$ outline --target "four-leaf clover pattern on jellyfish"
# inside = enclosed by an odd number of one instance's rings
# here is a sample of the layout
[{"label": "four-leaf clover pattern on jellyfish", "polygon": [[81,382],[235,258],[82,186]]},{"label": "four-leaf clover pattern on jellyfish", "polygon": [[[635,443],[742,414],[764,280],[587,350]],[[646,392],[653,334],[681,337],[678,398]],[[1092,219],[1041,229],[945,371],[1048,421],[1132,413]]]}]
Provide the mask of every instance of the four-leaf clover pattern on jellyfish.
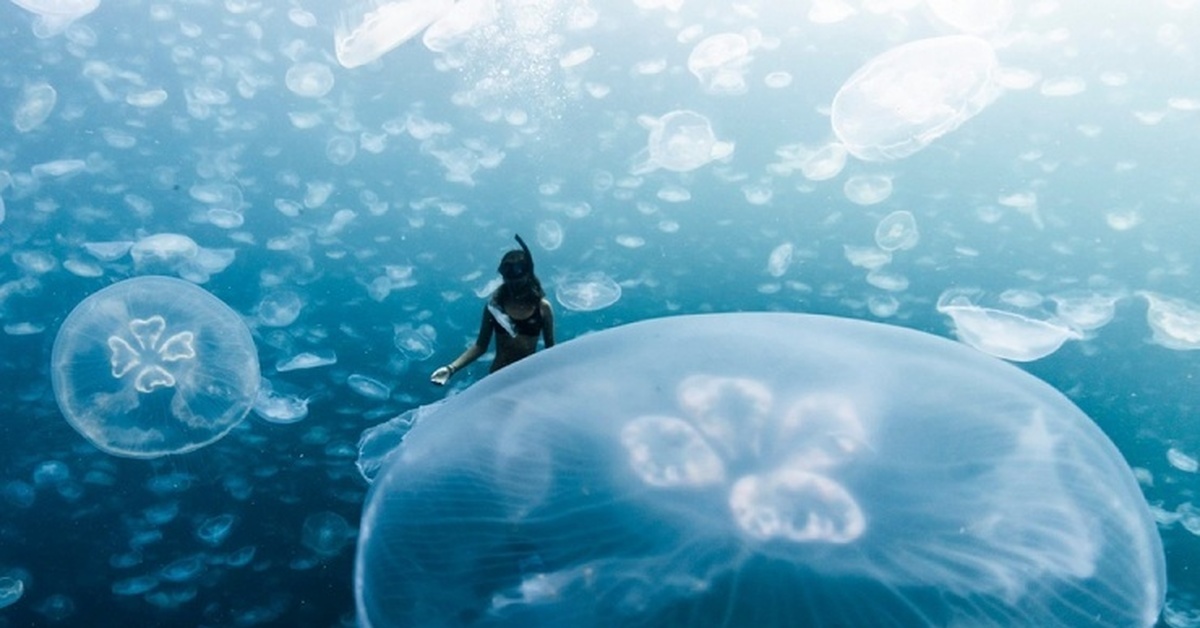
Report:
[{"label": "four-leaf clover pattern on jellyfish", "polygon": [[831,626],[1012,625],[1066,628],[1084,625],[1151,626],[1163,605],[1166,579],[1161,539],[1133,473],[1104,432],[1062,394],[1015,366],[945,338],[879,323],[791,313],[735,313],[671,317],[638,322],[576,338],[503,369],[419,414],[389,454],[379,454],[379,439],[363,439],[373,478],[360,529],[356,573],[358,619],[361,625],[618,626]]},{"label": "four-leaf clover pattern on jellyfish", "polygon": [[163,276],[143,276],[119,282],[86,297],[67,317],[56,336],[51,359],[52,382],[59,407],[70,424],[97,447],[118,456],[148,458],[194,450],[219,439],[245,418],[259,389],[260,375],[256,348],[248,328],[237,313],[210,293],[187,281]]},{"label": "four-leaf clover pattern on jellyfish", "polygon": [[632,468],[646,484],[659,487],[695,488],[722,485],[729,486],[728,505],[733,520],[749,536],[764,540],[777,537],[798,541],[850,542],[859,537],[866,527],[864,515],[853,495],[825,472],[851,461],[865,445],[865,431],[850,400],[831,395],[816,394],[800,399],[787,409],[778,408],[769,386],[752,378],[695,375],[685,378],[678,386],[679,409],[687,418],[659,414],[637,417],[621,429],[621,440],[628,453]]}]

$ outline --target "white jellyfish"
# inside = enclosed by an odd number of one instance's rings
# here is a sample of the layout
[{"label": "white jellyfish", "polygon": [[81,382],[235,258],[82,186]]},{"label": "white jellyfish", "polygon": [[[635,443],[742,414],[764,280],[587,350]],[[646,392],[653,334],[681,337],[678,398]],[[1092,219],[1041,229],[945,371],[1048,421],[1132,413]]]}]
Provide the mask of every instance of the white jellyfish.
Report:
[{"label": "white jellyfish", "polygon": [[685,172],[697,169],[714,160],[726,158],[733,153],[734,143],[717,140],[707,117],[689,110],[674,110],[657,119],[649,116],[639,116],[639,123],[649,131],[648,146],[635,157],[635,164],[632,169],[632,174],[642,174],[661,168],[676,172]]}]

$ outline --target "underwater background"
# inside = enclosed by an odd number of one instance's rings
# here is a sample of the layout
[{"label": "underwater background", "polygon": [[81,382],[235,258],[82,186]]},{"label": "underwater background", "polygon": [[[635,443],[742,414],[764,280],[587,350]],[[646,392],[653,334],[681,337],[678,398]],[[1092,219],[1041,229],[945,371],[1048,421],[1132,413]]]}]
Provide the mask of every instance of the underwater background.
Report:
[{"label": "underwater background", "polygon": [[[700,312],[795,311],[880,321],[953,338],[962,308],[988,319],[977,331],[1001,346],[1021,346],[1033,329],[1059,329],[1061,347],[1016,364],[1069,396],[1114,441],[1140,481],[1164,541],[1169,586],[1161,626],[1200,626],[1200,507],[1196,507],[1200,353],[1200,196],[1194,188],[1200,141],[1200,3],[1190,0],[1076,2],[895,0],[701,2],[693,0],[504,0],[456,3],[471,27],[422,38],[422,27],[451,12],[452,2],[353,3],[261,0],[0,2],[0,493],[0,625],[354,625],[353,542],[367,487],[355,464],[362,430],[462,389],[487,374],[486,357],[456,376],[447,390],[429,384],[429,374],[474,340],[482,300],[496,284],[495,265],[519,233],[529,242],[555,309],[558,341],[646,318]],[[51,387],[50,350],[63,322],[78,302],[107,285],[142,274],[167,274],[198,283],[242,315],[253,332],[265,384],[305,412],[260,405],[226,437],[195,452],[143,461],[104,454],[64,421]],[[859,70],[898,46],[933,38],[993,49],[996,62],[977,68],[952,48],[924,59],[943,68],[897,67],[905,121],[936,120],[905,146],[873,150],[834,102]],[[390,6],[394,21],[377,32],[414,35],[392,49],[350,55],[345,37]],[[876,236],[881,221],[897,212],[911,213],[916,231],[900,246]],[[938,92],[964,72],[978,69],[964,96]],[[686,132],[672,140],[673,111],[687,114]],[[305,352],[324,358],[321,365],[291,369]],[[1091,325],[1064,309],[1085,303]]]}]

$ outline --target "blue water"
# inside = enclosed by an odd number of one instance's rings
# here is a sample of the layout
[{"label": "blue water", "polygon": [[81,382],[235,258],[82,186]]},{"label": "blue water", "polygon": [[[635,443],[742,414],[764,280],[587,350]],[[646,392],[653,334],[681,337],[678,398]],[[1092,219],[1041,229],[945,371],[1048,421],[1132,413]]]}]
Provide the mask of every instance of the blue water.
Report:
[{"label": "blue water", "polygon": [[[344,69],[333,56],[338,7],[322,2],[105,2],[60,34],[39,39],[30,13],[7,1],[0,6],[0,173],[3,220],[0,224],[0,391],[0,574],[24,582],[22,598],[0,611],[0,625],[353,625],[352,538],[336,548],[305,541],[305,522],[339,517],[355,528],[367,487],[353,464],[361,430],[447,394],[427,377],[474,339],[483,291],[515,232],[529,240],[548,291],[570,274],[601,272],[623,285],[621,300],[597,311],[573,311],[556,302],[558,341],[632,321],[679,313],[771,310],[808,312],[877,320],[953,337],[953,326],[934,306],[945,289],[976,288],[990,307],[1013,288],[1048,295],[1088,288],[1122,293],[1114,319],[1091,337],[1021,366],[1065,393],[1101,426],[1139,473],[1148,502],[1162,513],[1194,513],[1196,473],[1168,463],[1167,450],[1200,456],[1199,353],[1153,345],[1142,290],[1200,304],[1197,194],[1193,189],[1200,97],[1195,85],[1200,7],[1190,0],[1111,8],[1015,0],[1012,22],[987,36],[1003,66],[1023,69],[1042,82],[1006,90],[974,117],[907,158],[883,163],[849,159],[837,177],[816,181],[775,168],[780,147],[834,142],[828,109],[841,84],[867,60],[906,42],[953,32],[920,2],[851,1],[849,17],[828,25],[769,3],[686,2],[679,10],[641,8],[629,0],[596,5],[594,25],[569,28],[583,2],[500,2],[506,20],[524,5],[535,25],[478,36],[450,55],[433,53],[417,37],[363,68]],[[98,260],[82,247],[87,242],[134,241],[156,233],[183,233],[204,248],[233,250],[234,261],[202,285],[245,317],[254,332],[264,377],[313,398],[305,421],[277,426],[252,415],[224,439],[194,453],[145,461],[104,455],[62,418],[50,387],[49,355],[58,326],[85,296],[131,275],[177,270]],[[717,139],[736,143],[732,156],[683,172],[629,173],[649,137],[638,116],[658,117],[680,108],[707,116]],[[701,38],[726,31],[762,38],[743,68],[747,89],[736,95],[707,93],[687,68],[688,54]],[[1169,587],[1163,625],[1200,626],[1197,535],[1163,515]],[[906,277],[908,287],[888,294],[846,259],[845,246],[871,246],[878,221],[899,208],[913,212],[922,237],[914,249],[896,252],[885,270]],[[279,330],[257,324],[254,310],[265,294],[290,288],[305,302],[297,321]],[[10,120],[25,88],[43,81],[58,97],[46,121],[24,133]],[[285,73],[297,61],[325,64],[335,83],[322,98],[302,97],[285,87]],[[392,345],[393,325],[431,325],[437,333],[434,356],[414,363]],[[847,200],[842,185],[856,174],[888,175],[895,189],[888,199],[868,207]],[[199,191],[213,183],[240,190],[240,225],[218,224]],[[281,359],[315,349],[336,351],[336,365],[280,374],[272,368]],[[350,374],[371,376],[394,387],[387,402],[364,398],[345,385]],[[333,186],[329,199],[290,217],[276,208],[279,201],[302,203],[311,183]],[[60,177],[31,175],[34,165],[65,159],[83,160],[82,170]],[[770,253],[785,242],[794,245],[793,263],[777,278],[766,270]],[[360,145],[349,163],[331,164],[325,146],[336,136]],[[450,393],[486,375],[486,358],[454,377]],[[168,95],[157,107],[134,107],[126,98],[157,88]],[[383,296],[370,287],[390,270],[410,278]],[[1005,196],[1036,194],[1036,215],[1003,204]],[[540,223],[562,227],[562,243],[534,243]],[[468,178],[451,174],[447,154],[479,163]],[[1083,85],[1071,95],[1048,95],[1046,85],[1071,77]],[[881,320],[867,303],[890,294],[900,305]],[[595,56],[564,69],[560,57],[588,45]],[[791,84],[769,88],[766,76],[788,71]],[[209,536],[216,516],[233,522],[224,535]],[[771,191],[768,203],[751,203],[746,188]],[[293,114],[315,114],[311,128],[301,128]],[[677,187],[691,194],[687,201],[664,200]],[[196,104],[215,88],[215,105]]]}]

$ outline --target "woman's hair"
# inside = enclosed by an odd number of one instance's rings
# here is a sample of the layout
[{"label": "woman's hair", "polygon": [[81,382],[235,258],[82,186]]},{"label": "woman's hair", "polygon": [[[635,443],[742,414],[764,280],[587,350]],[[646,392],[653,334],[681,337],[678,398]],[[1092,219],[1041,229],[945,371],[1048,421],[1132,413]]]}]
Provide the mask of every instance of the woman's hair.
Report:
[{"label": "woman's hair", "polygon": [[519,278],[505,281],[497,290],[495,297],[498,304],[503,305],[511,303],[527,305],[537,304],[546,295],[542,286],[536,275],[530,274]]}]

